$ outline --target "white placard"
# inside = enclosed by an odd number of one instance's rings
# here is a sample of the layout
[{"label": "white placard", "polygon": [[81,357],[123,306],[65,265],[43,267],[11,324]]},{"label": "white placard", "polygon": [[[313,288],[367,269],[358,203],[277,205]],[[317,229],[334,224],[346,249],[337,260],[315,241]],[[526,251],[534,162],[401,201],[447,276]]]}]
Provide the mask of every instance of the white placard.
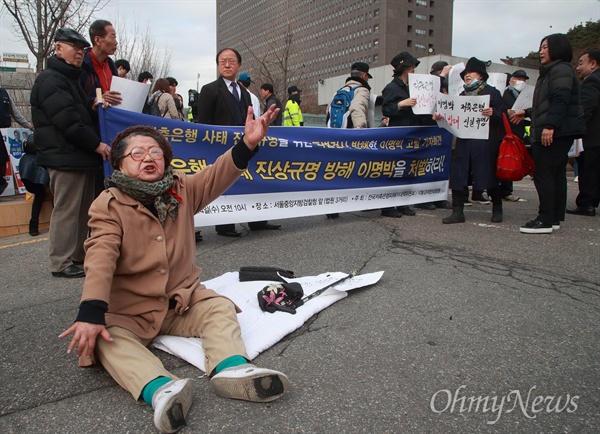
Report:
[{"label": "white placard", "polygon": [[465,68],[465,64],[462,62],[456,65],[453,65],[448,75],[448,94],[451,95],[458,96],[463,90],[464,82],[460,74]]},{"label": "white placard", "polygon": [[488,139],[489,135],[489,122],[490,118],[482,115],[481,113],[485,108],[489,107],[489,95],[475,96],[454,96],[438,93],[436,111],[442,118],[436,122],[441,127],[449,131],[458,138],[469,139]]},{"label": "white placard", "polygon": [[436,96],[440,89],[440,81],[439,77],[429,74],[416,74],[408,73],[408,81],[409,91],[411,98],[415,98],[417,102],[412,108],[414,114],[433,114],[436,104]]},{"label": "white placard", "polygon": [[529,108],[533,107],[533,96],[535,87],[531,85],[526,84],[524,88],[520,93],[518,97],[513,105],[512,110],[518,111]]},{"label": "white placard", "polygon": [[150,88],[150,83],[144,83],[122,78],[117,76],[113,76],[110,91],[117,91],[121,93],[122,101],[118,108],[139,113],[141,113]]},{"label": "white placard", "polygon": [[502,96],[506,88],[507,74],[505,73],[488,73],[489,77],[487,81],[487,84],[494,87],[499,91]]}]

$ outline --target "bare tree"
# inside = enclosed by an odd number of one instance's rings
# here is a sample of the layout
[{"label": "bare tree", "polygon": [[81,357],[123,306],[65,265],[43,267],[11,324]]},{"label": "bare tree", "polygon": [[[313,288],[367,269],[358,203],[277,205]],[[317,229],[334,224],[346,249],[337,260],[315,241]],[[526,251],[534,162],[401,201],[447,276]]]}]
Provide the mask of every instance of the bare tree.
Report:
[{"label": "bare tree", "polygon": [[136,79],[140,72],[148,71],[156,78],[168,76],[170,70],[171,54],[171,50],[163,49],[159,48],[153,36],[151,27],[149,23],[142,29],[138,21],[132,25],[128,25],[124,19],[118,19],[116,26],[118,39],[119,43],[115,55],[116,60],[122,58],[128,60],[131,66],[130,77]]},{"label": "bare tree", "polygon": [[294,73],[298,68],[291,68],[289,60],[293,50],[293,33],[291,23],[286,32],[269,42],[268,48],[264,51],[258,52],[250,46],[244,41],[240,41],[243,45],[245,49],[250,55],[252,60],[248,62],[253,75],[257,76],[258,80],[272,83],[276,94],[282,97],[287,95],[288,77]]},{"label": "bare tree", "polygon": [[15,29],[25,42],[36,59],[37,64],[36,69],[38,73],[44,69],[46,59],[49,55],[53,46],[53,36],[58,28],[67,26],[80,32],[87,27],[93,14],[103,9],[109,0],[2,0],[6,9],[15,20]]}]

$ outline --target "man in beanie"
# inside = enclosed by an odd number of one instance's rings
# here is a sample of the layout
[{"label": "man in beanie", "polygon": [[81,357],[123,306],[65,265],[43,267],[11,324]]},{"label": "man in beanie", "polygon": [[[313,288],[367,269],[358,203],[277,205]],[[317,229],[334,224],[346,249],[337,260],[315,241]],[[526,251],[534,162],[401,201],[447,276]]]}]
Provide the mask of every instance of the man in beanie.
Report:
[{"label": "man in beanie", "polygon": [[38,165],[47,168],[50,179],[49,186],[54,198],[54,206],[51,218],[49,234],[51,272],[54,277],[76,278],[85,276],[82,266],[85,257],[83,245],[88,233],[88,210],[95,197],[95,176],[102,166],[102,161],[109,157],[110,147],[101,141],[95,129],[93,118],[97,109],[94,101],[89,101],[79,83],[85,48],[90,46],[83,36],[71,29],[59,28],[55,35],[55,54],[48,59],[47,68],[35,79],[30,98],[33,123],[36,131],[35,142],[39,149],[36,157]]}]

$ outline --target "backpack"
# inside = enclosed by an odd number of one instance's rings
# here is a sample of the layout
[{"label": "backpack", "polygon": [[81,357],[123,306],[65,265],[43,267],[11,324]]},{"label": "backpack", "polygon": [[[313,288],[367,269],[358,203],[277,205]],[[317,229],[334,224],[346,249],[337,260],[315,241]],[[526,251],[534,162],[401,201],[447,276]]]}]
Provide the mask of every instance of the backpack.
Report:
[{"label": "backpack", "polygon": [[510,181],[520,181],[527,175],[533,175],[535,165],[530,156],[524,144],[520,138],[513,134],[506,114],[503,113],[503,121],[506,134],[500,145],[496,170],[496,176],[499,180]]},{"label": "backpack", "polygon": [[148,105],[147,114],[154,116],[164,117],[164,114],[161,114],[158,104],[158,102],[163,93],[162,91],[158,91],[152,95],[148,101]]},{"label": "backpack", "polygon": [[329,109],[329,119],[327,123],[327,127],[334,128],[348,128],[349,109],[354,96],[355,89],[362,86],[358,85],[353,87],[345,86],[338,90],[332,100]]}]

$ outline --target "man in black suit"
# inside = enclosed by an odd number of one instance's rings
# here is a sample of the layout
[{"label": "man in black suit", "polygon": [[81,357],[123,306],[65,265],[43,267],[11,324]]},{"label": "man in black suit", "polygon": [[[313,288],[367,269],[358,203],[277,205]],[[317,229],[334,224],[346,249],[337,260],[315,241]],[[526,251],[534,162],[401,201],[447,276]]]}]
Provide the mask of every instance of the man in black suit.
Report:
[{"label": "man in black suit", "polygon": [[[240,53],[236,50],[231,48],[224,48],[217,53],[216,59],[219,76],[217,80],[202,87],[198,100],[198,123],[210,125],[237,126],[243,126],[247,115],[248,108],[251,104],[251,99],[247,90],[237,84],[236,79],[242,60]],[[221,236],[237,237],[242,236],[240,232],[236,231],[234,223],[214,226],[217,232]],[[248,223],[251,230],[280,229],[280,225],[270,224],[266,221]]]},{"label": "man in black suit", "polygon": [[578,158],[579,176],[579,193],[576,199],[576,208],[566,209],[566,213],[587,216],[595,216],[600,200],[600,50],[593,50],[584,53],[579,59],[577,70],[579,77],[583,82],[581,89],[581,101],[583,108],[583,116],[586,122],[586,133],[583,139],[583,151]]}]

